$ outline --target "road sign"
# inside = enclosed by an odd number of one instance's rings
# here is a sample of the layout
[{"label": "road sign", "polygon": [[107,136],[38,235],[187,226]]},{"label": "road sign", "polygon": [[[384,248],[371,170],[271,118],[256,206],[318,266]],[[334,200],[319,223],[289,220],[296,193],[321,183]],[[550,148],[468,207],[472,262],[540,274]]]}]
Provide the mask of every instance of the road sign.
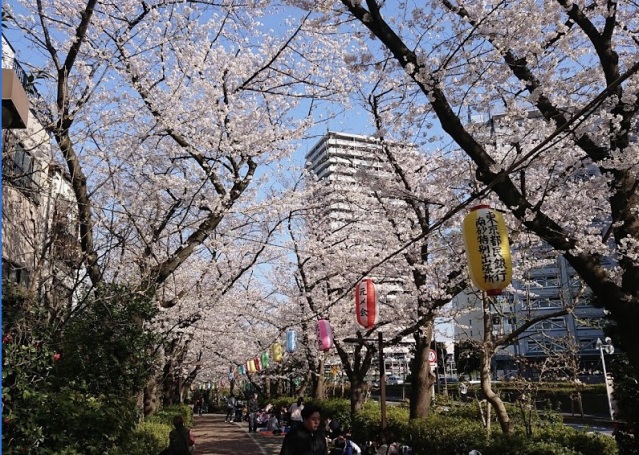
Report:
[{"label": "road sign", "polygon": [[437,359],[437,355],[435,351],[433,350],[429,350],[428,357],[429,364],[430,363],[436,363]]}]

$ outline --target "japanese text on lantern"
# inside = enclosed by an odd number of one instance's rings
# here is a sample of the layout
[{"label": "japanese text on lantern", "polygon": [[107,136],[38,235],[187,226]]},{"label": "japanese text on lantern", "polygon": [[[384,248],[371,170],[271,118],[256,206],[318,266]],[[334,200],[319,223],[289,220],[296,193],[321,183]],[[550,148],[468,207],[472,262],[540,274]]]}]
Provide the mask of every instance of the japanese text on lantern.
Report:
[{"label": "japanese text on lantern", "polygon": [[476,228],[479,251],[482,259],[482,272],[485,282],[490,283],[494,283],[506,280],[507,272],[507,267],[506,262],[502,254],[501,236],[498,229],[498,224],[494,212],[487,212],[477,218],[476,223]]},{"label": "japanese text on lantern", "polygon": [[368,316],[368,311],[365,305],[367,301],[367,297],[366,286],[360,286],[359,289],[360,299],[359,301],[364,303],[365,304],[361,305],[359,310],[360,316],[364,317]]}]

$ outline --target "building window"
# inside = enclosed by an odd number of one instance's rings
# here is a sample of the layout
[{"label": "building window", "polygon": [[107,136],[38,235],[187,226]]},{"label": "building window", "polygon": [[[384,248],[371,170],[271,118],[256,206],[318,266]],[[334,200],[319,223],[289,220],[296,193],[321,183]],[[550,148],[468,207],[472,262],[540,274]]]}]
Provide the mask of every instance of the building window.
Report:
[{"label": "building window", "polygon": [[597,348],[595,347],[596,339],[594,338],[580,338],[578,342],[580,350],[594,350]]},{"label": "building window", "polygon": [[539,331],[548,330],[557,330],[561,329],[562,331],[566,327],[564,317],[558,318],[553,318],[545,320],[539,322],[534,326],[536,330],[541,330]]},{"label": "building window", "polygon": [[2,149],[8,151],[2,155],[2,173],[3,181],[13,186],[32,199],[37,203],[40,201],[38,175],[38,170],[37,165],[33,157],[24,147],[22,143],[18,142],[11,144],[7,144],[6,137]]},{"label": "building window", "polygon": [[551,297],[547,298],[539,297],[534,297],[530,302],[530,308],[559,308],[563,307],[563,305],[560,297]]},{"label": "building window", "polygon": [[531,288],[541,288],[543,289],[551,287],[555,288],[562,286],[559,278],[555,272],[545,275],[532,277],[530,281],[531,283]]},{"label": "building window", "polygon": [[565,350],[565,347],[559,344],[551,339],[529,339],[527,342],[527,352],[532,353],[541,353],[548,354],[552,352],[560,352]]},{"label": "building window", "polygon": [[30,271],[24,267],[19,266],[16,264],[6,260],[2,258],[2,277],[3,281],[12,282],[24,287],[28,287],[30,283]]}]

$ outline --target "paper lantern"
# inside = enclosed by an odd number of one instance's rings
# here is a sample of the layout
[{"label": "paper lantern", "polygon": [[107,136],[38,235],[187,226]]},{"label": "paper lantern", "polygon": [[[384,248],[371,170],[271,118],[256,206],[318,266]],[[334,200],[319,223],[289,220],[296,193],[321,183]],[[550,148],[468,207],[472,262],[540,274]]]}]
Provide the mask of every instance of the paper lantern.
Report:
[{"label": "paper lantern", "polygon": [[276,342],[272,344],[271,349],[271,357],[274,362],[278,362],[278,363],[282,361],[282,348],[281,344]]},{"label": "paper lantern", "polygon": [[255,360],[248,360],[246,364],[247,372],[252,374],[256,372],[256,367],[254,361]]},{"label": "paper lantern", "polygon": [[480,205],[472,208],[470,213],[463,220],[463,233],[468,260],[471,279],[477,287],[492,296],[500,294],[502,289],[506,288],[510,283],[512,275],[512,267],[510,250],[506,225],[502,216],[499,212],[486,205]]},{"label": "paper lantern", "polygon": [[269,367],[270,361],[269,353],[268,352],[264,352],[261,356],[261,360],[260,358],[262,368],[265,369]]},{"label": "paper lantern", "polygon": [[322,351],[326,351],[330,350],[333,346],[333,342],[332,331],[329,321],[322,319],[317,322],[317,330],[319,349]]},{"label": "paper lantern", "polygon": [[357,322],[366,329],[370,329],[377,322],[379,315],[378,297],[374,282],[368,278],[364,278],[355,286],[355,301]]},{"label": "paper lantern", "polygon": [[296,332],[292,329],[287,330],[287,339],[286,350],[288,353],[292,353],[296,351],[297,349],[297,336]]},{"label": "paper lantern", "polygon": [[254,360],[255,368],[257,372],[261,371],[262,367],[261,362],[259,357],[255,357]]}]

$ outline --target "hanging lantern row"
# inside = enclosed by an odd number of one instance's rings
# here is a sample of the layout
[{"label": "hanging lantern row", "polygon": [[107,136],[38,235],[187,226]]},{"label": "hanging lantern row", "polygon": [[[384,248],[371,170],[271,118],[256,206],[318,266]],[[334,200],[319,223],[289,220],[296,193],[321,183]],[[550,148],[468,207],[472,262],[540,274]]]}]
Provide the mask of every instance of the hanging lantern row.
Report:
[{"label": "hanging lantern row", "polygon": [[356,316],[358,324],[366,329],[370,329],[376,324],[379,317],[378,295],[373,280],[364,277],[355,287],[355,294]]},{"label": "hanging lantern row", "polygon": [[[229,374],[229,381],[233,380],[235,374],[239,375],[252,374],[260,371],[269,367],[271,359],[275,362],[281,362],[283,358],[282,347],[278,342],[271,344],[270,351],[264,352],[259,356],[249,360],[243,365],[237,366],[233,372]],[[329,351],[333,346],[333,341],[332,330],[329,321],[322,319],[317,322],[317,331],[320,351]],[[295,330],[289,329],[286,334],[286,352],[291,353],[296,352],[298,345],[297,338],[297,334]]]},{"label": "hanging lantern row", "polygon": [[512,264],[507,230],[502,214],[486,205],[480,205],[472,208],[463,221],[463,234],[469,265],[470,276],[474,284],[490,296],[501,294],[501,290],[509,286],[512,276]]}]

